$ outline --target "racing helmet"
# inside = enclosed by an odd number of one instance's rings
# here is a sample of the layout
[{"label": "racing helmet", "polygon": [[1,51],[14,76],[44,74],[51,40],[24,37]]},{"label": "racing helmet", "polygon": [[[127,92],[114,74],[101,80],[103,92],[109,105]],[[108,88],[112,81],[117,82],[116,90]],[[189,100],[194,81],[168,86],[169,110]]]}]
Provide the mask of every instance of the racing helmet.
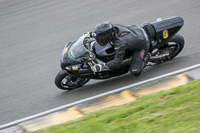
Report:
[{"label": "racing helmet", "polygon": [[110,42],[113,38],[114,37],[114,33],[112,25],[110,22],[101,22],[103,23],[99,23],[95,28],[93,32],[95,33],[95,39],[97,42],[98,43],[102,46],[104,46]]}]

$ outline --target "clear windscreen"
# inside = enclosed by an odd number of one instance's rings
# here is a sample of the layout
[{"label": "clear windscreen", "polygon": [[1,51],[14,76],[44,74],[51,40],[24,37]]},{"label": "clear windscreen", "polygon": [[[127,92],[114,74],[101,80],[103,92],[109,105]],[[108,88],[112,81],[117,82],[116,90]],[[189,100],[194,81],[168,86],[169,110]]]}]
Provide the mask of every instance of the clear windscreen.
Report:
[{"label": "clear windscreen", "polygon": [[85,36],[80,37],[74,44],[73,43],[69,50],[68,52],[68,56],[71,60],[75,60],[80,61],[80,60],[89,58],[89,51],[87,50],[86,49],[83,44],[83,43]]}]

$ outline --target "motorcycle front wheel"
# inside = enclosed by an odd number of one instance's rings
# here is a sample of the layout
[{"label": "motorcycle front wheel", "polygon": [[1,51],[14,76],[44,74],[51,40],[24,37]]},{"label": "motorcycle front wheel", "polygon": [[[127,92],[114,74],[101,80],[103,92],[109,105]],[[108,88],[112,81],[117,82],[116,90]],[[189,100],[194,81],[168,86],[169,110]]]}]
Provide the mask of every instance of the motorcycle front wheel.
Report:
[{"label": "motorcycle front wheel", "polygon": [[67,90],[69,91],[77,88],[82,86],[87,83],[90,79],[79,77],[74,76],[67,73],[63,70],[60,70],[58,74],[56,75],[55,80],[55,84],[58,88],[63,90]]}]

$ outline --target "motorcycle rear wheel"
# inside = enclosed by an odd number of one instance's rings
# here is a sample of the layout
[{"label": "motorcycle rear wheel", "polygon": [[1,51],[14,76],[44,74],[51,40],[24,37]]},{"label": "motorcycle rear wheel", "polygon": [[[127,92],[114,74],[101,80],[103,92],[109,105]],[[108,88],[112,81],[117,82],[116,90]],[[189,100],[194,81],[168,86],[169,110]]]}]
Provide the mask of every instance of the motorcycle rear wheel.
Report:
[{"label": "motorcycle rear wheel", "polygon": [[67,90],[69,91],[77,88],[82,86],[87,83],[90,79],[78,77],[76,77],[67,73],[63,70],[60,70],[58,74],[56,75],[55,80],[55,84],[58,88],[63,90]]},{"label": "motorcycle rear wheel", "polygon": [[[162,45],[159,49],[158,47],[158,52],[156,53],[158,56],[166,54],[170,54],[164,58],[159,58],[156,60],[151,61],[149,62],[158,63],[162,63],[172,59],[178,55],[183,49],[184,45],[184,39],[180,34],[176,34],[165,43],[163,47]],[[152,55],[155,56],[157,55]]]}]

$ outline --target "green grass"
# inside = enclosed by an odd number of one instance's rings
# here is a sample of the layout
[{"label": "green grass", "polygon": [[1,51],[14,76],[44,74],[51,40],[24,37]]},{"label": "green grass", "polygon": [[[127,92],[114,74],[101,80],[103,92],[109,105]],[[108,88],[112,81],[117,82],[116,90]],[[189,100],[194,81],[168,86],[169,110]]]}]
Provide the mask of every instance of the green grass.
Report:
[{"label": "green grass", "polygon": [[158,93],[151,95],[139,97],[136,101],[130,103],[122,106],[114,107],[95,112],[87,115],[76,121],[56,126],[51,127],[37,132],[35,133],[200,133],[200,80],[196,80],[186,85],[182,86],[166,91],[162,91]]}]

